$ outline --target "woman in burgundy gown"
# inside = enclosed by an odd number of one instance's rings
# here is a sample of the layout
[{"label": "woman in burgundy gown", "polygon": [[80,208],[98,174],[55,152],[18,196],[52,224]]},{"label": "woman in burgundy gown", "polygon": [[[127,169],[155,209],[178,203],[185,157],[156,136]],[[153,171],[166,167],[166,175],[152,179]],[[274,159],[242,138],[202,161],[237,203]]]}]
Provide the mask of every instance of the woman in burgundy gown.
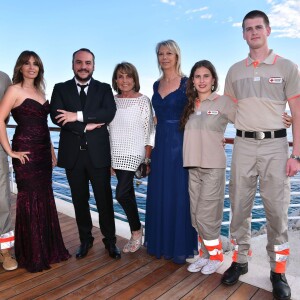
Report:
[{"label": "woman in burgundy gown", "polygon": [[[0,111],[0,141],[5,150],[13,159],[13,164],[18,191],[17,201],[15,237],[15,253],[19,266],[25,268],[31,272],[36,272],[51,268],[50,264],[66,260],[71,256],[64,245],[59,224],[52,188],[52,168],[56,163],[56,157],[50,139],[50,135],[47,123],[47,116],[49,112],[49,102],[45,100],[43,75],[44,71],[42,63],[37,54],[31,51],[25,51],[20,54],[14,69],[13,85],[9,87],[1,102]],[[9,144],[4,121],[10,111],[17,124],[11,148]]]}]

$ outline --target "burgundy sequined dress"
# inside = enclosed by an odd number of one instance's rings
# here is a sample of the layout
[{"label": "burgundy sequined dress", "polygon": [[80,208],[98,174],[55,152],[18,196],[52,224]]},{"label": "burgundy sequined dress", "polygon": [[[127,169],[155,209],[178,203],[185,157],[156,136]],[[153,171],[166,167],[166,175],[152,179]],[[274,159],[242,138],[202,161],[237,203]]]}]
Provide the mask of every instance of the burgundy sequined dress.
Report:
[{"label": "burgundy sequined dress", "polygon": [[51,268],[50,264],[69,259],[70,255],[64,245],[61,232],[52,189],[52,166],[50,134],[47,123],[47,116],[50,110],[50,106],[48,101],[42,105],[38,102],[32,99],[27,98],[22,104],[11,111],[13,117],[18,125],[16,128],[12,143],[12,149],[15,151],[29,151],[29,161],[22,165],[18,159],[13,159],[13,165],[15,172],[15,176],[18,189],[15,232],[15,253],[19,266],[25,268],[31,272],[36,272]]}]

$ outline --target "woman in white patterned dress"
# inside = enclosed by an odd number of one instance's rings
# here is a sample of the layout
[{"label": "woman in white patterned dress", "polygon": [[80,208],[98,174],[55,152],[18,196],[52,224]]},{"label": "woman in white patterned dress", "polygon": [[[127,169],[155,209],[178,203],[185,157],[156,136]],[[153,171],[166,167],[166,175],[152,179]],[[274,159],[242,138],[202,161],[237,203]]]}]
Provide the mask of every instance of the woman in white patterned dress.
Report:
[{"label": "woman in white patterned dress", "polygon": [[139,93],[140,87],[138,74],[136,68],[131,64],[127,62],[122,62],[115,67],[112,78],[112,83],[113,89],[118,93],[115,96],[117,111],[113,120],[109,125],[112,162],[112,173],[116,175],[118,181],[116,189],[116,198],[124,210],[128,220],[131,232],[131,238],[123,249],[123,253],[133,252],[137,251],[141,246],[142,242],[142,226],[139,218],[133,183],[134,175],[139,165],[143,162],[147,164],[147,175],[150,171],[150,158],[151,152],[154,142],[154,135],[155,131],[153,122],[151,102],[148,97]]}]

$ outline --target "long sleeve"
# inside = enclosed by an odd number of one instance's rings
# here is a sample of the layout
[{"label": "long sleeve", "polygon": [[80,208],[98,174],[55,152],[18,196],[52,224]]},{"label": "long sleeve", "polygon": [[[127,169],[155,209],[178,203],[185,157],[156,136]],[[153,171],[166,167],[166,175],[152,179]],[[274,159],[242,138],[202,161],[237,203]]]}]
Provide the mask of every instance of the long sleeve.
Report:
[{"label": "long sleeve", "polygon": [[[62,91],[63,85],[64,84],[60,83],[54,86],[53,92],[51,98],[51,105],[50,116],[53,123],[58,126],[77,135],[83,135],[86,124],[78,121],[66,123],[66,124],[62,126],[62,124],[57,122],[58,121],[54,118],[60,113],[56,110],[60,109],[68,111],[72,111],[69,109],[71,108],[66,106],[65,92],[64,94]],[[78,110],[73,109],[73,112],[76,112]]]},{"label": "long sleeve", "polygon": [[[92,110],[90,109],[83,110],[83,119],[84,123],[110,123],[113,119],[115,115],[116,111],[116,106],[112,92],[111,87],[107,84],[101,83],[101,86],[97,86],[95,87],[91,86],[88,91],[87,99],[89,102],[89,95],[90,93],[98,95],[96,96],[101,98],[99,102],[100,104],[101,102],[101,107]],[[97,91],[100,90],[101,88],[101,93]]]},{"label": "long sleeve", "polygon": [[153,111],[150,99],[148,97],[144,96],[139,103],[140,103],[140,107],[142,115],[144,134],[145,146],[149,145],[153,147],[154,145],[155,133],[155,129],[153,115]]}]

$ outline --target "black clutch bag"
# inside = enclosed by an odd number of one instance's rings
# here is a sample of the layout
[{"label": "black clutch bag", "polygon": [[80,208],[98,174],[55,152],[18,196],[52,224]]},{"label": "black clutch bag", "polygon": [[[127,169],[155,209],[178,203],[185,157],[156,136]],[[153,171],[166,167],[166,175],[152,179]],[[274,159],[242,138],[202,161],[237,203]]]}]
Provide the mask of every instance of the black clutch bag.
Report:
[{"label": "black clutch bag", "polygon": [[143,178],[147,176],[147,164],[143,162],[144,163],[141,163],[135,173],[135,177],[138,179],[139,179]]}]

